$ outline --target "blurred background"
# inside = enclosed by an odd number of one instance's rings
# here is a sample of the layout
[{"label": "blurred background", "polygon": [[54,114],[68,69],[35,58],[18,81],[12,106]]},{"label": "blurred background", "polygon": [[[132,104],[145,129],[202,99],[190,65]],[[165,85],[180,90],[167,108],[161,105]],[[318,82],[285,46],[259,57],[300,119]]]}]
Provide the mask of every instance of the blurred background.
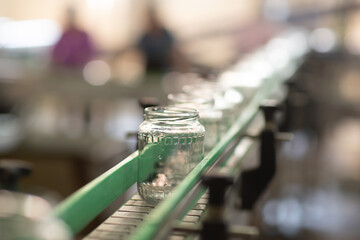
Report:
[{"label": "blurred background", "polygon": [[[34,172],[22,182],[22,190],[34,193],[43,192],[51,193],[58,200],[63,199],[123,159],[136,149],[136,140],[134,134],[143,118],[138,99],[142,97],[154,97],[165,104],[167,94],[181,91],[182,86],[194,80],[197,74],[210,79],[265,43],[281,31],[291,26],[301,26],[309,31],[308,41],[314,53],[298,77],[308,94],[301,106],[321,106],[308,115],[306,123],[300,122],[292,126],[297,132],[293,141],[283,147],[281,166],[285,166],[274,186],[273,196],[259,211],[267,222],[261,223],[275,236],[282,235],[286,238],[294,238],[302,228],[326,232],[334,226],[321,223],[326,219],[341,218],[347,210],[351,216],[352,230],[359,222],[359,201],[360,162],[358,150],[360,144],[359,95],[360,83],[359,61],[360,47],[360,18],[358,1],[334,0],[313,1],[303,0],[257,0],[249,1],[227,0],[61,0],[0,0],[0,157],[26,160],[34,165]],[[304,210],[317,213],[311,225]],[[324,200],[333,211],[329,217],[321,204]],[[292,182],[285,179],[299,175],[288,172],[306,172]],[[296,97],[296,105],[303,95],[299,93]],[[306,192],[307,198],[295,198]],[[312,239],[322,239],[316,233]],[[320,223],[320,230],[313,226]]]},{"label": "blurred background", "polygon": [[[138,103],[138,99],[145,96],[158,98],[164,104],[167,93],[179,91],[184,82],[192,80],[191,74],[187,76],[181,73],[189,72],[198,73],[221,70],[239,58],[242,52],[248,52],[265,42],[280,27],[268,25],[264,20],[262,1],[247,3],[231,0],[225,2],[214,0],[183,1],[107,0],[49,1],[1,1],[0,6],[0,74],[1,142],[0,149],[2,157],[20,158],[34,163],[36,170],[33,175],[25,180],[24,185],[37,185],[55,190],[64,198],[136,149],[136,141],[134,137],[127,137],[128,133],[135,132],[142,121],[142,110]],[[157,22],[168,34],[164,39],[165,44],[172,44],[163,51],[172,52],[174,60],[166,59],[167,63],[148,67],[146,63],[146,46],[141,41],[145,33],[149,31],[151,22]]]}]

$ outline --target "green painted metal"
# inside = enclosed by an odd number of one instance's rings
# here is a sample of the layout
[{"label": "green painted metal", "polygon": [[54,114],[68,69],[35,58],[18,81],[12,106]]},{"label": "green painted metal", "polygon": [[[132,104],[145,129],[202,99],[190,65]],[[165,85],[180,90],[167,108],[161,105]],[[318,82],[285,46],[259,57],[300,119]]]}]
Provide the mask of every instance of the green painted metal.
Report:
[{"label": "green painted metal", "polygon": [[165,149],[165,143],[163,143],[165,139],[161,139],[162,143],[157,143],[149,144],[141,151],[141,149],[140,148],[139,155],[139,159],[138,161],[141,167],[141,168],[138,169],[138,181],[141,182],[145,181],[148,179],[156,177],[152,175],[156,172],[157,165],[160,160],[159,160],[158,156],[161,155],[165,158],[170,154],[171,154],[172,148],[174,148],[175,147],[171,145],[167,145]]},{"label": "green painted metal", "polygon": [[57,206],[54,212],[55,216],[61,219],[70,227],[71,231],[75,234],[82,230],[85,226],[108,206],[112,202],[132,186],[137,181],[138,169],[138,152],[135,152],[129,156],[118,164],[100,176],[83,187]]},{"label": "green painted metal", "polygon": [[277,89],[282,81],[278,78],[273,77],[266,80],[246,107],[240,116],[225,136],[207,155],[180,184],[176,187],[171,195],[157,206],[130,237],[129,240],[147,240],[154,239],[158,231],[165,223],[166,219],[171,213],[171,212],[194,186],[199,180],[201,175],[207,168],[211,166],[225,149],[247,125],[255,117],[259,110],[259,103],[271,95],[275,89]]}]

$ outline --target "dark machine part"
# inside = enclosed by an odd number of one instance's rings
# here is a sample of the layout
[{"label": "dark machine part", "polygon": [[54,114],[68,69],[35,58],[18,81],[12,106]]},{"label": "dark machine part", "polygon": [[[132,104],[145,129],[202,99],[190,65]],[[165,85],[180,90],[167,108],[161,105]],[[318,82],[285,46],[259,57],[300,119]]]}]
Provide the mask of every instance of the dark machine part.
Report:
[{"label": "dark machine part", "polygon": [[6,160],[0,160],[0,180],[2,189],[13,191],[17,191],[18,189],[18,185],[20,178],[28,176],[32,171],[33,167],[30,163],[20,160],[8,159],[4,159]]},{"label": "dark machine part", "polygon": [[293,76],[288,80],[285,83],[288,90],[287,95],[284,101],[284,121],[279,126],[279,131],[296,131],[301,129],[319,136],[318,129],[321,128],[322,122],[318,121],[319,105],[316,99],[319,93],[316,79],[321,79],[322,77],[328,70],[324,60],[334,58],[333,54],[320,54],[313,52],[311,52],[304,63],[299,68]]},{"label": "dark machine part", "polygon": [[215,240],[220,239],[225,240],[229,238],[228,225],[224,218],[225,200],[225,196],[227,188],[233,183],[233,178],[227,175],[218,173],[216,174],[207,174],[203,175],[202,180],[203,184],[209,187],[209,194],[208,211],[207,215],[202,224],[202,229],[200,235],[202,240]]},{"label": "dark machine part", "polygon": [[158,99],[154,97],[143,97],[139,99],[139,104],[142,108],[143,110],[148,107],[156,106],[160,106],[158,105],[160,104]]},{"label": "dark machine part", "polygon": [[285,119],[283,123],[279,127],[280,131],[292,131],[300,129],[308,128],[310,130],[316,129],[316,124],[315,120],[316,112],[316,104],[305,88],[297,81],[293,80],[286,83],[288,90],[288,94],[284,102],[285,110]]},{"label": "dark machine part", "polygon": [[277,133],[275,119],[275,113],[279,108],[277,102],[272,100],[268,100],[260,106],[265,118],[265,127],[260,134],[260,162],[257,168],[242,172],[240,181],[241,185],[240,189],[241,207],[242,209],[251,210],[261,195],[267,187],[272,178],[274,177],[276,169],[276,135]]},{"label": "dark machine part", "polygon": [[297,93],[302,90],[302,89],[296,81],[296,79],[292,79],[289,81],[285,82],[288,92],[286,97],[284,101],[284,121],[280,124],[279,129],[281,131],[289,131],[293,129],[294,127],[294,120],[299,119],[298,116],[294,116],[295,111],[299,109],[298,108],[296,102],[299,103],[299,101],[293,102],[298,98],[295,96],[299,96]]},{"label": "dark machine part", "polygon": [[215,174],[205,174],[202,176],[202,180],[204,185],[209,187],[209,205],[212,206],[223,207],[225,203],[225,194],[228,186],[229,187],[232,183],[233,185],[233,179],[231,176],[219,173]]}]

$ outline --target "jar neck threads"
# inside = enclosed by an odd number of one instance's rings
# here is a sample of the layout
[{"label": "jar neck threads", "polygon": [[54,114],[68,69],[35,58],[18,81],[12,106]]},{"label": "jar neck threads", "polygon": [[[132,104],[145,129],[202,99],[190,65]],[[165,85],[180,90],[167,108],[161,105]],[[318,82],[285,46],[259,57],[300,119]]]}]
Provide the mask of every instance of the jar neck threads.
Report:
[{"label": "jar neck threads", "polygon": [[182,124],[191,121],[195,121],[199,118],[199,114],[197,110],[196,109],[179,107],[167,106],[166,107],[162,106],[158,106],[154,107],[149,107],[145,109],[145,113],[144,115],[146,120],[151,121],[162,123],[177,124]]}]

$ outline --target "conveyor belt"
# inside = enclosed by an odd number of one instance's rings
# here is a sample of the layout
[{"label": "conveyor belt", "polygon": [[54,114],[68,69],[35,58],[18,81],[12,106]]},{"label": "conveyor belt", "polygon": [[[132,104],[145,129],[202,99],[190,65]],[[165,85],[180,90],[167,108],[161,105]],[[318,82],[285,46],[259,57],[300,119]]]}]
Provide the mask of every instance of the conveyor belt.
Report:
[{"label": "conveyor belt", "polygon": [[[112,215],[87,236],[85,240],[115,240],[127,239],[128,236],[134,232],[137,227],[149,214],[154,208],[154,206],[143,201],[137,193]],[[235,154],[232,155],[224,166],[225,167],[235,170],[240,171],[240,166],[242,162],[242,159],[253,145],[254,141],[244,137],[236,147]],[[195,224],[199,222],[207,206],[208,194],[209,193],[205,192],[190,211],[186,214],[180,223],[189,224]],[[263,118],[257,115],[248,129],[248,133],[256,135],[258,134],[263,125]],[[189,236],[182,232],[174,232],[174,230],[168,238],[169,240],[180,240],[187,239]],[[235,175],[239,174],[237,171]]]},{"label": "conveyor belt", "polygon": [[[138,225],[149,213],[155,206],[149,204],[142,200],[140,196],[137,193],[129,200],[112,215],[87,236],[83,240],[118,240],[125,239],[135,230]],[[206,208],[208,196],[206,192],[199,200],[192,209],[185,216],[180,223],[193,224],[198,223],[202,216]],[[182,240],[188,237],[186,233],[178,232],[172,232],[168,239],[171,240]]]}]

